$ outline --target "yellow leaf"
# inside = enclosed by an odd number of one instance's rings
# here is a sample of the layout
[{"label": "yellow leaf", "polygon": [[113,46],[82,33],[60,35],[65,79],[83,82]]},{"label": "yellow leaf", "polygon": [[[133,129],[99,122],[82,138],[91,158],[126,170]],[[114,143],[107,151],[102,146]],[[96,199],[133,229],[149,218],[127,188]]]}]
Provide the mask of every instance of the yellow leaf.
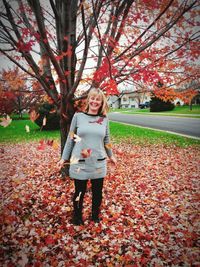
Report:
[{"label": "yellow leaf", "polygon": [[74,134],[74,141],[76,142],[80,142],[81,140],[81,139],[78,135]]},{"label": "yellow leaf", "polygon": [[69,132],[70,139],[73,139],[74,137],[74,132],[72,131]]},{"label": "yellow leaf", "polygon": [[30,133],[30,128],[27,124],[25,127],[26,132],[29,133]]},{"label": "yellow leaf", "polygon": [[70,164],[77,164],[79,160],[79,159],[74,156],[73,155],[70,159]]},{"label": "yellow leaf", "polygon": [[53,149],[57,150],[59,147],[59,146],[58,142],[54,140],[52,145]]},{"label": "yellow leaf", "polygon": [[109,143],[105,145],[106,148],[111,149],[112,148],[112,144],[110,143]]}]

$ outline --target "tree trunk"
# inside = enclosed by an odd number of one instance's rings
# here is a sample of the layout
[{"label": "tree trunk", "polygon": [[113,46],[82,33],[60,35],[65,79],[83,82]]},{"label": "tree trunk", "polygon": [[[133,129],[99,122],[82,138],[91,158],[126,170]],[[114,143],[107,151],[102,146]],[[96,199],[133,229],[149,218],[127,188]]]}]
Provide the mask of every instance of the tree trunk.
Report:
[{"label": "tree trunk", "polygon": [[190,110],[192,110],[192,101],[191,99],[189,106]]},{"label": "tree trunk", "polygon": [[22,110],[20,110],[19,113],[19,117],[21,120],[23,116],[22,115]]},{"label": "tree trunk", "polygon": [[[66,142],[66,141],[69,131],[72,118],[74,114],[74,108],[72,100],[71,101],[67,99],[63,98],[61,101],[60,120],[60,127],[61,145],[61,156]],[[69,165],[65,165],[61,170],[61,174],[63,179],[65,179],[69,174]]]},{"label": "tree trunk", "polygon": [[61,99],[60,117],[60,125],[61,143],[61,154],[62,154],[67,137],[67,136],[69,132],[71,121],[75,111],[74,109],[73,96],[68,96],[70,95],[63,97]]}]

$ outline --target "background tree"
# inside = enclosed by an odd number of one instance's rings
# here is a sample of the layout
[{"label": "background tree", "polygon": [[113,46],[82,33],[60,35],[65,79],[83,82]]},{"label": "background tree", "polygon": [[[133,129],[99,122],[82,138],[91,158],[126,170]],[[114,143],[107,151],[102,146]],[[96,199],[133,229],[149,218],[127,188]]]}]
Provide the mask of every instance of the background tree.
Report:
[{"label": "background tree", "polygon": [[21,118],[24,111],[29,112],[29,110],[35,106],[40,100],[44,94],[44,90],[42,89],[40,84],[35,80],[31,80],[28,76],[17,67],[7,70],[3,70],[0,74],[0,99],[1,103],[0,108],[0,114],[10,114],[14,112],[18,114]]},{"label": "background tree", "polygon": [[199,94],[200,86],[200,81],[198,80],[192,80],[185,83],[184,83],[182,87],[179,89],[179,93],[178,94],[180,99],[185,103],[189,105],[191,111],[192,109],[192,103],[194,98]]},{"label": "background tree", "polygon": [[[196,59],[199,55],[199,33],[198,26],[199,0],[163,0],[136,0],[67,0],[51,0],[47,1],[31,0],[18,0],[14,1],[2,0],[1,9],[0,31],[1,53],[27,73],[39,81],[45,91],[55,104],[60,113],[61,137],[61,150],[63,148],[69,126],[74,110],[74,97],[79,95],[81,89],[88,89],[91,85],[101,87],[108,94],[116,94],[121,87],[127,87],[129,83],[142,82],[151,90],[155,90],[158,80],[167,86],[175,86],[182,80],[198,76]],[[191,68],[187,78],[185,68]]]}]

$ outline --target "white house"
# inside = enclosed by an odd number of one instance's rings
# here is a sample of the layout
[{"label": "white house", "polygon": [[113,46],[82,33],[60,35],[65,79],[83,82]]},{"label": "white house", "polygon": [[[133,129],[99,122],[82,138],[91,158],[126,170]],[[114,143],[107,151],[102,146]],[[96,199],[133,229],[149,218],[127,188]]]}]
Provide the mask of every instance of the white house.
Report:
[{"label": "white house", "polygon": [[141,104],[142,104],[146,102],[149,102],[151,97],[150,94],[150,92],[136,92],[124,91],[118,96],[110,96],[108,100],[110,107],[115,108],[138,108],[140,103]]}]

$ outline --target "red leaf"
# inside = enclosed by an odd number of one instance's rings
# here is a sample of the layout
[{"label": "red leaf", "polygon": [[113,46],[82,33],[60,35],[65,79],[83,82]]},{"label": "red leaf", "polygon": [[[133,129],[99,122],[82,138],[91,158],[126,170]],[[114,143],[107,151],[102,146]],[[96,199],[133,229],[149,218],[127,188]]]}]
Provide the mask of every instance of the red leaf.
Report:
[{"label": "red leaf", "polygon": [[52,245],[56,243],[56,240],[50,235],[48,235],[45,239],[46,246],[47,245]]}]

